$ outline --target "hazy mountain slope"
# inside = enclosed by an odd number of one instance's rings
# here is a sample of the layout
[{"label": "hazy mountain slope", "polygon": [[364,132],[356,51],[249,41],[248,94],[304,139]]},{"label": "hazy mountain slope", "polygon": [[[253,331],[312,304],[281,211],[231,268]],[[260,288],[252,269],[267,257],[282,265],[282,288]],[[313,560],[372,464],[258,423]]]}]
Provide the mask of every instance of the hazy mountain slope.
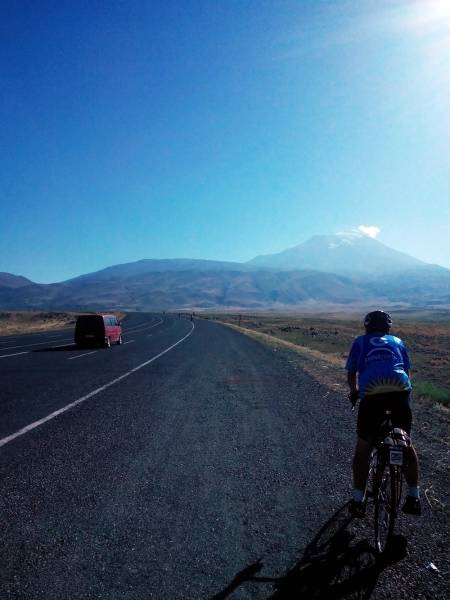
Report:
[{"label": "hazy mountain slope", "polygon": [[10,273],[0,272],[0,286],[11,288],[19,288],[27,285],[34,284],[30,280],[22,276],[15,275]]},{"label": "hazy mountain slope", "polygon": [[239,306],[244,307],[262,307],[276,304],[291,305],[313,300],[322,301],[349,302],[357,296],[359,300],[368,296],[361,288],[356,293],[354,283],[342,277],[317,273],[282,273],[254,272],[244,273],[233,271],[184,271],[147,274],[144,279],[136,278],[127,281],[121,289],[115,289],[111,281],[111,294],[123,303],[139,308],[159,307],[176,308],[193,306],[206,308]]},{"label": "hazy mountain slope", "polygon": [[64,284],[55,283],[57,284],[32,284],[18,288],[14,288],[0,287],[0,307],[3,309],[45,309],[60,308],[69,305],[65,303]]},{"label": "hazy mountain slope", "polygon": [[297,305],[310,301],[344,303],[367,300],[369,296],[362,286],[347,278],[331,274],[304,272],[277,273],[268,271],[243,273],[234,271],[170,271],[164,272],[148,273],[141,278],[137,276],[124,280],[114,279],[99,281],[70,282],[65,284],[37,285],[28,287],[24,295],[18,290],[0,290],[0,305],[5,308],[67,308],[94,309],[111,306],[132,309],[196,307],[260,307],[280,305]]},{"label": "hazy mountain slope", "polygon": [[406,269],[411,269],[426,264],[421,261],[401,252],[392,249],[378,241],[361,234],[351,232],[342,234],[315,236],[299,245],[276,254],[257,256],[246,264],[251,268],[267,268],[279,270],[288,270],[311,269],[327,272],[360,275],[372,275],[382,272],[396,272]]},{"label": "hazy mountain slope", "polygon": [[126,278],[146,275],[146,273],[180,271],[190,271],[249,270],[244,264],[239,263],[197,259],[143,259],[138,261],[111,266],[104,269],[77,277],[67,282],[93,280],[102,280],[116,278]]},{"label": "hazy mountain slope", "polygon": [[407,302],[413,304],[450,304],[450,270],[436,265],[425,265],[415,268],[406,270],[392,274],[381,274],[374,277],[365,279],[361,281],[367,291],[372,295],[380,294],[383,289],[385,295],[394,301]]},{"label": "hazy mountain slope", "polygon": [[113,307],[127,309],[168,309],[188,307],[209,308],[231,307],[254,308],[285,307],[300,307],[306,304],[401,303],[413,306],[450,305],[450,270],[425,263],[390,248],[373,239],[354,233],[329,236],[317,236],[298,246],[278,254],[257,257],[245,264],[216,261],[188,259],[145,260],[113,266],[60,283],[50,284],[35,284],[24,278],[7,274],[0,281],[0,308],[15,309],[99,309]]}]

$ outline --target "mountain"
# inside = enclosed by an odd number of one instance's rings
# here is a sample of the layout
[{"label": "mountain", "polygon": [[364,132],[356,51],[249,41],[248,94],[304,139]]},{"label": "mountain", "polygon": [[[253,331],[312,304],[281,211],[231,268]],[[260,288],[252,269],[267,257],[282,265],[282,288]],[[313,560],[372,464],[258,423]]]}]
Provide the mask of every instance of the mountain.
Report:
[{"label": "mountain", "polygon": [[450,304],[450,270],[436,265],[429,265],[425,264],[413,269],[406,269],[400,272],[384,274],[378,274],[370,278],[365,278],[360,280],[364,285],[365,289],[372,295],[377,295],[383,288],[387,297],[392,298],[399,302],[405,302],[411,304],[425,304],[429,306],[443,304]]},{"label": "mountain", "polygon": [[325,235],[315,236],[301,244],[279,253],[257,256],[246,264],[251,268],[266,268],[278,270],[293,270],[306,269],[350,275],[368,275],[392,273],[427,265],[421,261],[387,246],[378,241],[358,232],[350,232],[331,235]]},{"label": "mountain", "polygon": [[149,273],[164,272],[199,271],[239,271],[248,270],[246,266],[242,263],[195,259],[182,259],[144,259],[134,262],[121,264],[108,267],[98,271],[80,276],[70,280],[69,282],[94,280],[99,281],[120,278],[125,278],[145,275]]},{"label": "mountain", "polygon": [[300,245],[277,254],[260,256],[246,263],[185,259],[142,260],[113,266],[59,283],[49,284],[35,284],[24,278],[8,274],[0,275],[0,308],[15,309],[58,309],[98,310],[114,308],[129,310],[210,308],[275,309],[311,306],[360,304],[386,306],[397,303],[410,306],[450,306],[450,270],[423,262],[392,249],[377,241],[355,232],[330,236],[316,236]]},{"label": "mountain", "polygon": [[18,288],[23,287],[29,285],[34,285],[34,283],[28,279],[22,276],[18,276],[13,274],[4,272],[0,272],[0,286],[11,288]]},{"label": "mountain", "polygon": [[0,290],[0,307],[7,308],[37,309],[44,308],[49,309],[99,310],[108,306],[130,310],[196,308],[239,307],[256,308],[285,307],[317,302],[326,303],[346,303],[370,301],[370,293],[351,279],[338,275],[306,271],[281,272],[265,271],[242,272],[236,271],[201,271],[176,271],[152,272],[123,279],[117,278],[94,280],[74,280],[60,284],[36,285],[26,288],[26,295],[19,289]]}]

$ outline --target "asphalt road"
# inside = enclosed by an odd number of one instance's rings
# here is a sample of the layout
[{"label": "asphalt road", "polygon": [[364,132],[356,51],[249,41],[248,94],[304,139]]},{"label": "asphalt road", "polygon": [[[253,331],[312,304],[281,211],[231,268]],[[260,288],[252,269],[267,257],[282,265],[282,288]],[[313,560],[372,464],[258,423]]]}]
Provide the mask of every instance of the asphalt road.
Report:
[{"label": "asphalt road", "polygon": [[0,543],[0,599],[40,600],[65,599],[140,600],[282,598],[379,598],[428,597],[411,593],[401,547],[391,566],[377,564],[365,535],[348,519],[345,505],[350,493],[350,464],[354,423],[345,405],[296,366],[285,353],[275,351],[218,324],[145,314],[129,314],[124,323],[124,345],[96,351],[74,349],[71,331],[0,338],[0,509],[2,532]]}]

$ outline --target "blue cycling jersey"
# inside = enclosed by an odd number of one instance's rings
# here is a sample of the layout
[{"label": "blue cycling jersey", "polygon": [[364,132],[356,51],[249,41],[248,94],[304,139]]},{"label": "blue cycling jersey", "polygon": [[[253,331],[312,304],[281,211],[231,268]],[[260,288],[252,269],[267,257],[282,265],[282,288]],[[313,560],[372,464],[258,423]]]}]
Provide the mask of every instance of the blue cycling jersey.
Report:
[{"label": "blue cycling jersey", "polygon": [[376,394],[412,390],[411,382],[406,371],[410,369],[409,357],[405,346],[402,340],[392,335],[382,335],[374,333],[360,336],[355,339],[351,348],[346,364],[346,368],[349,372],[358,373],[358,384],[360,397]]}]

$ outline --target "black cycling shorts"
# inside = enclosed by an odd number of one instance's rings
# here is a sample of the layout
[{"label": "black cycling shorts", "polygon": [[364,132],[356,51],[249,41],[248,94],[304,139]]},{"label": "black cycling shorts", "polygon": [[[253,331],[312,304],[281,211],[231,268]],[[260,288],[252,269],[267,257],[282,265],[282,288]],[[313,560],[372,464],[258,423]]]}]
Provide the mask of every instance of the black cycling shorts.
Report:
[{"label": "black cycling shorts", "polygon": [[410,406],[410,391],[400,391],[387,393],[370,395],[363,398],[360,402],[357,423],[357,433],[359,437],[366,441],[378,433],[379,428],[385,417],[385,410],[391,410],[391,421],[394,427],[398,427],[410,434],[412,421],[412,414]]}]

